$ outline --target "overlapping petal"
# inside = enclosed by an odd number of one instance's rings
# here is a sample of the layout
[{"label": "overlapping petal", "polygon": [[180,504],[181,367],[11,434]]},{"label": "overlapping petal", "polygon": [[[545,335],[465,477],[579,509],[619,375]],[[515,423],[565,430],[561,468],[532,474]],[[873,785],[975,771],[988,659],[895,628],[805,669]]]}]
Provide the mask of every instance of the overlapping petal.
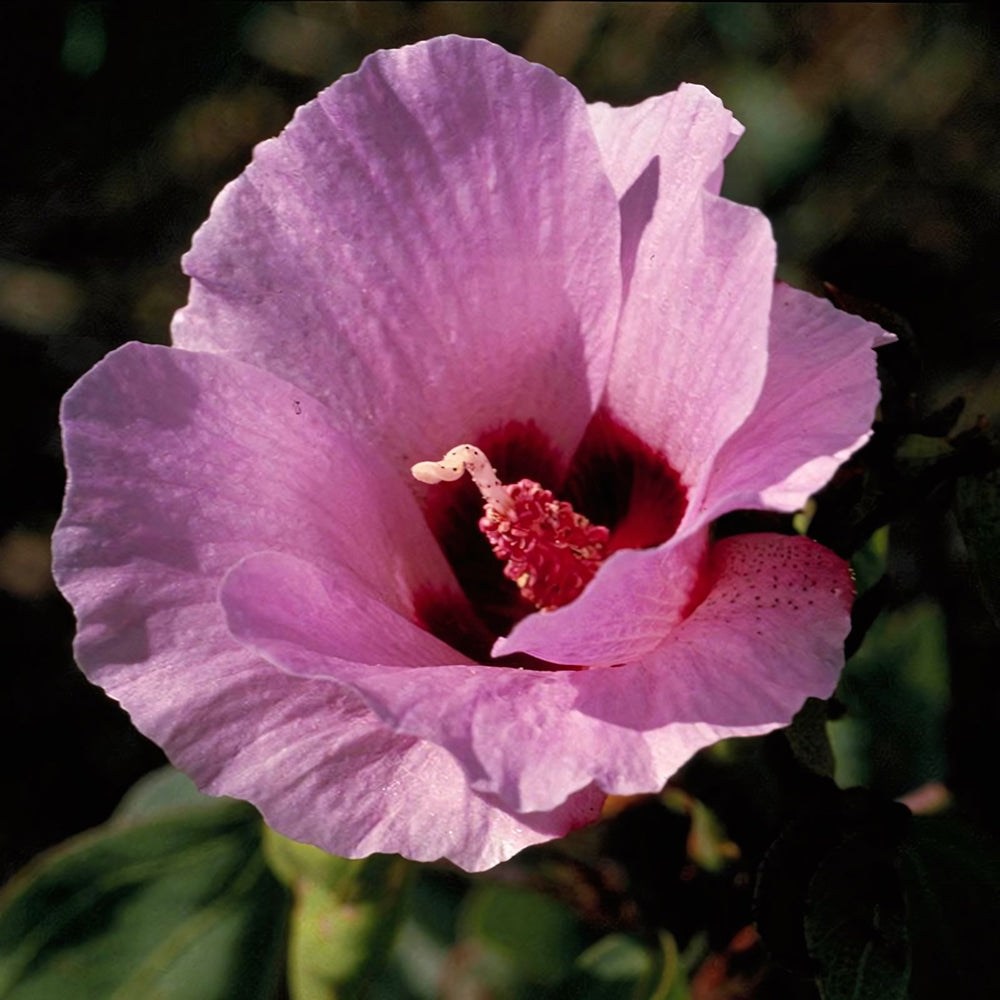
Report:
[{"label": "overlapping petal", "polygon": [[[352,598],[350,581],[285,556],[266,553],[248,558],[228,575],[221,598],[235,637],[290,674],[349,684],[392,729],[439,743],[456,757],[474,787],[516,810],[543,811],[555,808],[571,793],[595,783],[607,793],[626,794],[655,791],[697,750],[724,737],[759,734],[788,723],[807,696],[828,697],[837,681],[853,592],[846,565],[827,550],[806,539],[763,535],[727,539],[712,550],[710,595],[681,625],[664,627],[658,647],[648,656],[618,667],[552,672],[470,664],[424,666],[426,643],[413,635],[415,665],[398,665],[392,623],[342,612],[341,603]],[[300,604],[315,610],[306,617],[295,612]],[[282,602],[270,600],[275,593],[288,594]]]},{"label": "overlapping petal", "polygon": [[183,573],[200,584],[257,548],[272,546],[318,559],[345,562],[390,605],[404,610],[421,587],[451,588],[453,599],[461,598],[450,570],[402,480],[377,452],[365,449],[337,428],[329,409],[280,377],[231,359],[131,343],[113,353],[74,388],[65,400],[62,418],[71,477],[64,516],[59,527],[59,566],[82,569],[99,555],[101,568],[112,568],[116,557],[131,572],[137,560],[148,579],[136,600],[147,601],[146,589],[162,585],[161,572]]},{"label": "overlapping petal", "polygon": [[735,509],[799,510],[811,495],[824,486],[841,463],[868,440],[879,396],[873,347],[885,345],[895,339],[875,324],[837,309],[830,303],[781,283],[776,286],[770,326],[767,378],[753,413],[728,441],[716,459],[698,514],[706,520]]},{"label": "overlapping petal", "polygon": [[596,138],[602,153],[604,168],[619,198],[622,233],[622,269],[625,288],[629,288],[640,240],[661,196],[672,199],[679,190],[694,194],[700,186],[717,195],[721,184],[723,161],[743,132],[743,128],[715,95],[699,85],[683,84],[677,91],[653,97],[635,106],[620,108],[601,103],[589,105],[588,109]]},{"label": "overlapping petal", "polygon": [[775,247],[767,219],[758,211],[721,199],[709,189],[737,133],[731,115],[716,98],[701,88],[687,87],[666,98],[627,109],[600,108],[592,113],[606,163],[616,163],[611,173],[622,196],[623,267],[628,285],[604,401],[610,415],[668,461],[689,489],[689,505],[677,537],[655,551],[615,553],[574,603],[552,614],[525,619],[494,650],[498,653],[521,651],[558,663],[612,663],[644,655],[654,647],[664,629],[680,619],[695,593],[705,543],[702,495],[714,457],[750,414],[760,393],[767,367]]},{"label": "overlapping petal", "polygon": [[357,695],[339,686],[295,678],[249,652],[231,638],[217,596],[223,573],[262,543],[324,561],[348,560],[355,568],[353,587],[371,594],[386,612],[401,617],[419,587],[449,587],[451,575],[403,484],[381,473],[377,456],[363,456],[330,425],[327,409],[275,376],[230,359],[130,344],[101,363],[67,396],[63,411],[66,451],[72,475],[65,514],[56,530],[56,575],[78,616],[77,658],[92,679],[125,705],[139,729],[168,749],[172,760],[210,792],[249,799],[289,835],[352,857],[387,849],[425,860],[447,855],[469,868],[489,867],[528,844],[557,836],[597,816],[600,795],[587,789],[544,816],[518,815],[472,793],[453,757],[438,747],[384,727]]},{"label": "overlapping petal", "polygon": [[698,591],[708,542],[707,532],[700,532],[653,549],[620,551],[611,555],[582,594],[571,603],[553,611],[528,616],[516,624],[508,636],[498,639],[492,651],[495,657],[522,652],[550,662],[568,665],[611,666],[636,660],[654,651],[667,631],[682,620]]},{"label": "overlapping petal", "polygon": [[279,139],[261,144],[246,172],[223,191],[183,263],[192,280],[190,303],[173,322],[174,343],[181,347],[231,354],[281,375],[332,406],[337,419],[360,440],[383,450],[402,470],[516,417],[540,426],[562,458],[571,454],[605,384],[620,297],[618,211],[614,192],[604,173],[583,100],[569,83],[484,41],[443,37],[418,46],[377,54],[300,110]]},{"label": "overlapping petal", "polygon": [[697,504],[707,468],[718,451],[751,412],[759,397],[767,366],[768,333],[776,250],[767,219],[755,210],[721,199],[700,186],[691,191],[670,187],[667,177],[655,210],[640,239],[630,289],[623,306],[615,352],[605,392],[605,403],[611,415],[669,461],[691,493],[691,504]]}]

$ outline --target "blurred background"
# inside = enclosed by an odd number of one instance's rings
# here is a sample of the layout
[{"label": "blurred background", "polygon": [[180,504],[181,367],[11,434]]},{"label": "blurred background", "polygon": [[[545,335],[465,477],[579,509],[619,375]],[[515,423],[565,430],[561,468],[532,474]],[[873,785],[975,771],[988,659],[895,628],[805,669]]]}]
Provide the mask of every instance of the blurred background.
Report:
[{"label": "blurred background", "polygon": [[48,539],[60,508],[63,479],[56,410],[63,392],[107,351],[128,340],[167,342],[170,317],[187,296],[178,261],[221,187],[244,168],[256,143],[280,132],[295,108],[373,51],[447,33],[486,37],[571,79],[589,100],[628,105],[688,80],[707,85],[748,128],[728,163],[724,194],[762,208],[774,222],[783,278],[814,291],[835,285],[844,303],[877,314],[904,338],[886,376],[892,458],[890,507],[858,528],[892,519],[855,560],[862,591],[877,587],[868,639],[846,674],[841,697],[849,713],[831,727],[841,785],[864,783],[891,798],[942,780],[985,827],[1000,831],[995,784],[1000,695],[998,630],[975,584],[991,571],[968,554],[958,522],[974,520],[978,493],[956,493],[957,476],[933,472],[953,441],[987,427],[999,401],[1000,74],[998,16],[983,5],[384,2],[148,4],[101,2],[8,4],[3,11],[0,52],[3,152],[0,162],[0,598],[3,684],[0,699],[0,880],[52,843],[105,820],[130,784],[164,759],[72,665],[72,616],[50,581]]}]

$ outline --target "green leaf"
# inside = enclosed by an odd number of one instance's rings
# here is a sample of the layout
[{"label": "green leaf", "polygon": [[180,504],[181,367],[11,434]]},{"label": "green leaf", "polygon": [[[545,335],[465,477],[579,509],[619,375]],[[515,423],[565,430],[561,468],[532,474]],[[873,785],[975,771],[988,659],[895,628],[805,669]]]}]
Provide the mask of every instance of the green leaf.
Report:
[{"label": "green leaf", "polygon": [[927,467],[951,458],[954,453],[954,449],[949,441],[941,437],[913,433],[904,437],[900,442],[895,455],[897,463],[904,471],[917,472]]},{"label": "green leaf", "polygon": [[851,556],[851,569],[855,579],[857,594],[864,594],[880,580],[886,571],[889,549],[889,527],[885,526],[873,533],[863,546]]},{"label": "green leaf", "polygon": [[966,545],[983,602],[996,625],[1000,629],[1000,469],[981,475],[968,475],[959,478],[956,489],[955,508],[958,524]]},{"label": "green leaf", "polygon": [[807,972],[809,960],[825,1000],[936,1000],[942,997],[1000,997],[1000,970],[996,962],[996,928],[1000,922],[1000,843],[950,814],[912,817],[905,808],[857,789],[841,793],[837,801],[818,802],[778,839],[762,866],[756,903],[758,926],[767,948],[778,962],[798,972]]},{"label": "green leaf", "polygon": [[827,855],[810,881],[804,923],[807,948],[819,967],[818,977],[824,1000],[905,1000],[910,976],[909,953],[902,894],[890,851],[873,844],[863,833],[848,837]]},{"label": "green leaf", "polygon": [[395,893],[349,902],[339,899],[325,887],[314,883],[304,883],[296,891],[289,946],[289,986],[293,1000],[329,1000],[336,997],[354,998],[368,995],[376,972],[386,961],[398,931],[400,910]]},{"label": "green leaf", "polygon": [[826,854],[835,847],[840,835],[839,804],[830,792],[831,801],[820,800],[803,804],[802,811],[788,823],[767,850],[758,869],[754,897],[754,918],[759,933],[770,955],[779,965],[800,975],[810,975],[814,970],[813,960],[809,954],[803,928],[807,886]]},{"label": "green leaf", "polygon": [[9,1000],[252,1000],[272,997],[279,981],[287,897],[266,867],[260,848],[260,821],[252,806],[220,799],[210,807],[205,805],[120,828],[113,824],[70,841],[31,864],[0,894],[0,997]]},{"label": "green leaf", "polygon": [[601,939],[583,953],[577,962],[577,966],[599,982],[622,987],[637,983],[649,974],[654,964],[651,951],[636,939],[623,934],[612,934]]},{"label": "green leaf", "polygon": [[835,779],[841,787],[865,785],[888,797],[897,797],[932,780],[939,780],[945,772],[944,724],[949,694],[947,646],[944,617],[939,606],[927,598],[882,614],[874,623],[859,651],[848,661],[837,694],[847,710],[843,717],[827,725],[836,760]]},{"label": "green leaf", "polygon": [[577,961],[575,974],[569,982],[565,996],[578,1000],[687,1000],[689,993],[687,981],[682,969],[675,941],[669,934],[661,933],[659,952],[624,934],[613,934],[602,939],[585,951]]},{"label": "green leaf", "polygon": [[[890,902],[901,900],[898,889],[894,896],[886,880],[876,881],[874,871],[885,869],[890,884],[895,875],[891,866],[895,847],[902,839],[912,818],[907,809],[860,788],[840,791],[831,782],[824,788],[818,788],[770,847],[759,868],[754,903],[755,920],[764,945],[778,964],[800,975],[839,975],[836,958],[850,929],[872,921],[871,908],[877,904],[882,914]],[[860,884],[852,880],[860,873],[849,866],[855,856],[868,867]],[[849,909],[854,895],[858,894],[860,910]],[[864,893],[877,890],[874,903]],[[835,895],[840,888],[846,895],[842,900]]]},{"label": "green leaf", "polygon": [[561,902],[531,890],[503,884],[484,884],[473,891],[467,900],[461,919],[463,937],[479,940],[512,967],[518,980],[536,984],[553,984],[568,975],[583,946],[581,930],[573,912]]},{"label": "green leaf", "polygon": [[398,931],[414,866],[398,856],[377,854],[359,861],[330,855],[313,846],[297,843],[267,829],[265,833],[266,854],[272,869],[294,894],[289,945],[289,989],[294,1000],[330,1000],[335,997],[364,997],[372,991],[379,969],[386,964]]},{"label": "green leaf", "polygon": [[913,944],[913,1000],[937,1000],[941,997],[1000,997],[1000,967],[997,963],[996,948],[997,927],[1000,923],[1000,844],[952,815],[916,816],[911,833],[901,848],[899,866],[908,908],[909,935]]},{"label": "green leaf", "polygon": [[690,827],[686,847],[688,857],[706,872],[718,873],[739,857],[739,847],[729,839],[718,817],[703,803],[680,788],[668,786],[661,794],[660,799],[668,809],[689,819]]},{"label": "green leaf", "polygon": [[320,885],[345,902],[361,901],[380,891],[384,872],[391,869],[401,875],[406,866],[394,855],[374,855],[370,858],[357,860],[329,854],[317,847],[287,838],[268,827],[264,827],[264,850],[268,863],[277,877],[288,887],[294,888],[303,881]]},{"label": "green leaf", "polygon": [[827,731],[828,707],[825,701],[815,698],[809,698],[784,732],[797,761],[809,770],[823,777],[832,777],[834,772],[834,757]]},{"label": "green leaf", "polygon": [[144,820],[180,809],[199,806],[216,807],[221,800],[201,793],[189,777],[169,765],[152,772],[141,779],[127,792],[113,815],[112,820],[115,824]]}]

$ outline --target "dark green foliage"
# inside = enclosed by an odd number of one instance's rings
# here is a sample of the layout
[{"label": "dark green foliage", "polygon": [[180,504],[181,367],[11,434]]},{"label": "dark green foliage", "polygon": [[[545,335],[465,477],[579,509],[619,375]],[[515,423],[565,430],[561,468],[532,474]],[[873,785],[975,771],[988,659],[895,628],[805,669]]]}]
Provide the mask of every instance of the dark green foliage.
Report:
[{"label": "dark green foliage", "polygon": [[244,804],[219,799],[148,817],[131,817],[71,841],[38,860],[7,887],[0,901],[0,995],[6,1000],[149,1000],[267,1000],[275,995],[281,979],[286,897],[264,862],[260,841],[260,820],[252,808]]}]

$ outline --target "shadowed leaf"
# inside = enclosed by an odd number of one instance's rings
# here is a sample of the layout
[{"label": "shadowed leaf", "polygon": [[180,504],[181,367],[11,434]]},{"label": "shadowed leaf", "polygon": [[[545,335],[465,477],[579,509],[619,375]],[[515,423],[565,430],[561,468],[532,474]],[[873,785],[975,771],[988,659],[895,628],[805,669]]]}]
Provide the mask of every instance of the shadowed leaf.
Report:
[{"label": "shadowed leaf", "polygon": [[39,859],[12,882],[0,897],[0,995],[7,1000],[142,1000],[266,1000],[277,988],[286,912],[286,895],[266,868],[260,848],[260,821],[254,809],[242,803],[221,800],[119,828],[115,823],[70,841]]},{"label": "shadowed leaf", "polygon": [[828,854],[810,881],[804,925],[808,950],[819,966],[818,977],[825,1000],[905,1000],[910,975],[909,954],[902,894],[890,851],[872,843],[868,837],[858,834],[848,837]]},{"label": "shadowed leaf", "polygon": [[941,997],[1000,997],[1000,973],[996,953],[997,926],[1000,921],[1000,844],[951,815],[915,817],[911,833],[900,849],[899,867],[907,903],[909,932],[913,947],[913,1000],[936,1000]]},{"label": "shadowed leaf", "polygon": [[956,516],[973,566],[980,595],[995,624],[1000,628],[1000,470],[994,470],[983,475],[962,476],[958,481],[955,499]]}]

